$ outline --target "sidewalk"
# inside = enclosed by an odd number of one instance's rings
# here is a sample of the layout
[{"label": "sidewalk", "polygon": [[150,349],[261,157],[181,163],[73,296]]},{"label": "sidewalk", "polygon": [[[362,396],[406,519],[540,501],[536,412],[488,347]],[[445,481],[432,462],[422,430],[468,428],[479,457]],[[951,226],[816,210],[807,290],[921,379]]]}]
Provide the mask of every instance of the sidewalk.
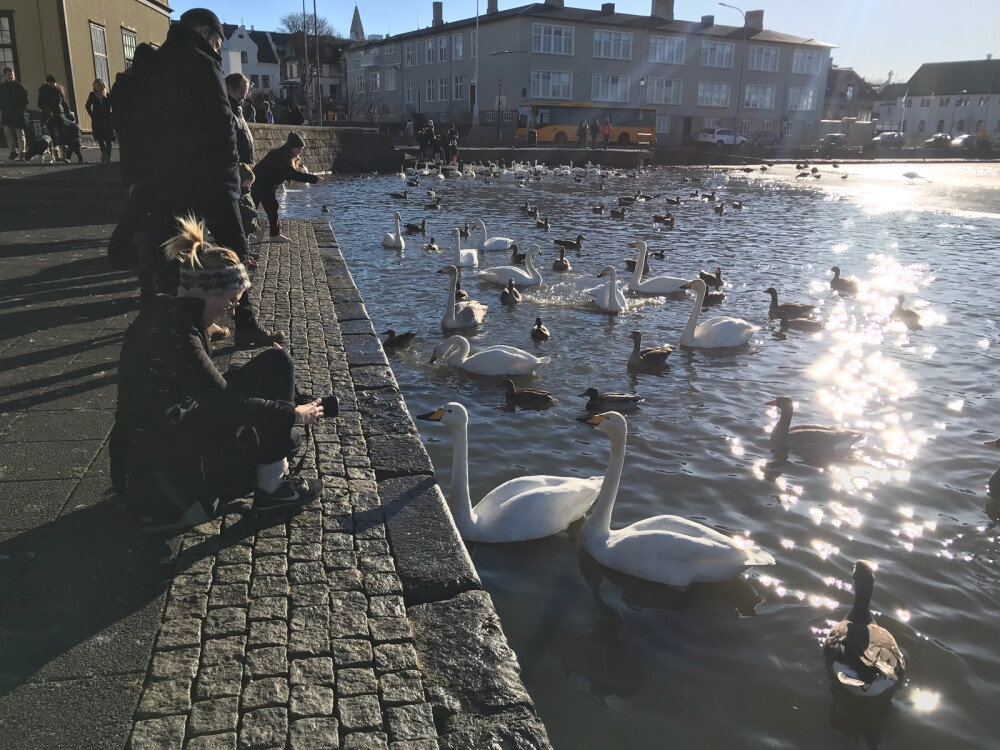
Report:
[{"label": "sidewalk", "polygon": [[[123,331],[136,314],[132,274],[110,271],[103,253],[110,226],[0,233],[0,620],[0,735],[4,748],[386,748],[416,750],[435,748],[549,747],[498,618],[450,519],[431,467],[328,223],[289,220],[285,228],[295,242],[271,253],[265,243],[253,295],[264,326],[285,329],[302,391],[338,394],[342,416],[318,428],[304,468],[325,478],[324,496],[300,512],[257,519],[248,500],[231,502],[220,519],[169,540],[141,535],[121,519],[108,480],[107,440],[115,404],[115,365]],[[221,347],[219,367],[245,362],[253,352]]]}]

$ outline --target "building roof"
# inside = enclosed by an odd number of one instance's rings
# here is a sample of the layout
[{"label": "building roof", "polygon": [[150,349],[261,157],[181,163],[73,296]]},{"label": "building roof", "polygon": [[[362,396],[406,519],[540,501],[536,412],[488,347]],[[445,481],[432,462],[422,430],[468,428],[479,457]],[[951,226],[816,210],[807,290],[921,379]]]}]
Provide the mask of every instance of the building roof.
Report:
[{"label": "building roof", "polygon": [[881,89],[878,93],[878,100],[894,100],[906,95],[908,88],[907,83],[896,83],[892,84],[888,84]]},{"label": "building roof", "polygon": [[972,93],[984,93],[1000,91],[1000,60],[983,60],[933,63],[924,63],[908,81],[909,92],[910,96],[926,96],[934,94],[952,94],[964,91]]},{"label": "building roof", "polygon": [[853,95],[853,100],[872,100],[877,99],[878,95],[872,86],[851,68],[837,68],[831,67],[828,72],[826,84],[826,98],[837,98],[846,96],[847,87],[852,84],[855,88]]},{"label": "building roof", "polygon": [[[745,30],[743,26],[714,25],[705,27],[700,21],[666,20],[660,17],[619,13],[609,14],[599,10],[566,7],[562,8],[542,3],[535,3],[479,16],[479,26],[501,19],[516,16],[529,16],[564,22],[585,22],[603,26],[648,30],[656,32],[717,37],[721,39],[741,40],[745,36],[754,41],[792,44],[831,48],[837,46],[815,40],[768,30],[757,31]],[[476,18],[473,17],[390,36],[382,40],[360,42],[355,45],[362,48],[392,41],[404,40],[476,25]]]},{"label": "building roof", "polygon": [[354,10],[349,32],[350,39],[353,41],[364,41],[366,37],[360,16],[358,6],[355,4]]},{"label": "building roof", "polygon": [[[247,30],[247,34],[257,47],[258,51],[257,58],[257,63],[264,63],[277,64],[278,60],[271,44],[267,37],[267,32],[252,30]],[[240,27],[232,24],[223,24],[223,30],[227,39],[231,38],[236,31]]]}]

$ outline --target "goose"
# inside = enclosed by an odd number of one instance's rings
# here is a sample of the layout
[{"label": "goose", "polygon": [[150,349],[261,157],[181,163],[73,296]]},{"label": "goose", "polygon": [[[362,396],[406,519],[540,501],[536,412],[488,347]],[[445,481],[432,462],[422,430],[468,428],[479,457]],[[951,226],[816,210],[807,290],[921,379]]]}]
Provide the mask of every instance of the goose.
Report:
[{"label": "goose", "polygon": [[589,398],[585,408],[589,411],[606,411],[610,410],[619,411],[634,410],[643,399],[640,395],[609,392],[600,393],[595,387],[590,387],[578,396],[582,398]]},{"label": "goose", "polygon": [[509,405],[521,406],[523,408],[543,408],[554,405],[558,400],[552,396],[549,392],[538,389],[518,389],[511,379],[504,381],[506,393],[506,400]]},{"label": "goose", "polygon": [[904,295],[897,296],[897,302],[895,307],[891,314],[893,319],[903,322],[909,330],[922,330],[919,313],[913,309],[904,307]]},{"label": "goose", "polygon": [[414,179],[407,180],[406,184],[408,187],[412,187],[415,188],[419,186],[419,179],[417,178],[412,178]]},{"label": "goose", "polygon": [[458,302],[464,301],[468,299],[468,293],[463,289],[462,289],[460,280],[456,280],[455,300]]},{"label": "goose", "polygon": [[511,253],[510,260],[511,265],[524,265],[527,253],[521,253],[515,248]]},{"label": "goose", "polygon": [[524,269],[517,266],[501,266],[479,271],[477,277],[489,282],[506,285],[511,278],[521,287],[529,287],[541,284],[542,278],[532,261],[535,256],[541,256],[540,246],[535,243],[526,255]]},{"label": "goose", "polygon": [[486,376],[503,376],[528,375],[534,373],[537,369],[551,361],[550,357],[537,357],[521,349],[504,345],[491,346],[472,354],[470,342],[462,335],[452,335],[436,346],[430,358],[431,363],[440,360],[447,365],[461,368],[471,373]]},{"label": "goose", "polygon": [[430,210],[437,210],[441,209],[442,199],[438,197],[429,202],[424,204],[424,208]]},{"label": "goose", "polygon": [[406,200],[408,192],[409,191],[405,190],[401,192],[392,192],[389,194],[391,198],[397,199],[401,199]]},{"label": "goose", "polygon": [[732,207],[737,210],[741,210],[743,209],[743,205],[742,201],[736,201],[732,202]]},{"label": "goose", "polygon": [[677,206],[681,205],[681,200],[678,196],[674,198],[667,197],[665,200],[667,204],[672,205],[677,205]]},{"label": "goose", "polygon": [[651,217],[654,223],[658,223],[666,225],[672,229],[675,225],[675,217],[669,212],[666,214],[653,214]]},{"label": "goose", "polygon": [[501,304],[510,305],[518,303],[522,300],[522,295],[516,288],[515,283],[513,279],[509,279],[507,286],[501,291],[500,298]]},{"label": "goose", "polygon": [[610,277],[606,283],[589,291],[595,302],[601,310],[613,314],[619,314],[627,310],[627,301],[623,293],[617,284],[616,272],[613,266],[607,266],[598,274],[598,278]]},{"label": "goose", "polygon": [[386,232],[382,239],[382,246],[385,248],[402,250],[406,248],[400,225],[401,217],[399,212],[395,212],[395,233],[391,232]]},{"label": "goose", "polygon": [[724,204],[720,203],[714,206],[714,212],[721,216],[726,213]]},{"label": "goose", "polygon": [[423,219],[419,224],[413,223],[406,223],[403,225],[407,234],[417,234],[426,235],[426,219]]},{"label": "goose", "polygon": [[704,200],[709,203],[716,203],[716,192],[713,188],[713,191],[709,194],[703,193],[700,197]]},{"label": "goose", "polygon": [[465,541],[492,543],[515,542],[542,538],[561,532],[585,514],[597,496],[604,479],[600,476],[584,478],[537,475],[519,477],[508,481],[490,491],[473,508],[469,494],[468,435],[468,413],[460,403],[451,402],[433,412],[418,415],[418,419],[440,423],[449,429],[453,442],[452,482],[449,497],[449,506],[460,534]]},{"label": "goose", "polygon": [[504,237],[488,237],[486,227],[483,220],[477,220],[476,225],[482,236],[481,243],[478,248],[486,252],[496,251],[511,251],[513,245],[516,249],[516,244],[512,239]]},{"label": "goose", "polygon": [[548,218],[540,220],[536,219],[535,224],[535,228],[540,229],[544,229],[545,231],[549,231],[549,222]]},{"label": "goose", "polygon": [[680,345],[686,347],[709,348],[723,348],[740,346],[748,342],[759,328],[742,319],[721,316],[710,318],[696,327],[698,316],[701,310],[707,289],[704,281],[694,278],[683,287],[695,291],[696,299],[684,330],[680,338]]},{"label": "goose", "polygon": [[437,197],[436,191],[432,189],[427,189],[426,191],[428,198],[432,198],[432,199]]},{"label": "goose", "polygon": [[389,329],[382,334],[388,337],[382,343],[383,349],[388,350],[401,348],[409,345],[415,339],[417,334],[413,331],[409,331],[398,336],[393,329]]},{"label": "goose", "polygon": [[629,244],[629,246],[637,248],[638,256],[629,287],[630,291],[645,294],[676,294],[681,293],[687,280],[683,278],[666,276],[655,276],[643,281],[642,276],[642,270],[647,268],[646,262],[648,251],[645,241],[640,240]]},{"label": "goose", "polygon": [[852,295],[856,294],[858,290],[858,281],[847,278],[840,278],[841,269],[837,266],[835,266],[830,269],[834,274],[834,278],[830,280],[830,288],[838,293]]},{"label": "goose", "polygon": [[796,174],[796,179],[808,177],[810,176],[810,172],[803,171]]},{"label": "goose", "polygon": [[612,218],[621,219],[626,219],[626,213],[625,209],[611,208],[610,210],[610,214]]},{"label": "goose", "polygon": [[823,650],[826,666],[838,686],[855,696],[863,698],[889,697],[903,680],[905,673],[905,659],[894,638],[886,629],[876,624],[869,608],[874,587],[874,564],[865,560],[857,560],[853,574],[855,599],[853,605],[846,618],[831,627],[823,642]]},{"label": "goose", "polygon": [[637,202],[637,196],[626,196],[624,197],[620,197],[616,200],[619,206],[631,206]]},{"label": "goose", "polygon": [[784,310],[778,310],[778,317],[781,322],[779,328],[779,333],[785,333],[789,328],[793,329],[813,333],[823,330],[824,326],[823,322],[815,319],[794,317],[790,316],[788,312]]},{"label": "goose", "polygon": [[727,536],[707,526],[678,516],[662,515],[647,518],[614,531],[609,527],[623,469],[627,435],[627,422],[619,412],[610,411],[579,419],[609,435],[611,443],[609,467],[594,506],[581,531],[582,546],[598,562],[604,566],[645,580],[683,588],[695,582],[715,582],[733,579],[750,566],[775,564],[774,558],[751,542]]},{"label": "goose", "polygon": [[480,325],[484,322],[488,306],[480,302],[471,300],[459,302],[456,301],[459,283],[458,278],[459,271],[457,267],[450,265],[438,271],[438,273],[448,273],[450,282],[448,303],[445,314],[441,322],[441,328],[459,330],[473,328]]},{"label": "goose", "polygon": [[843,181],[844,180],[848,179],[849,175],[848,173],[845,173],[840,176],[840,177]]},{"label": "goose", "polygon": [[329,209],[327,205],[325,204],[323,204],[321,208],[321,212],[326,213],[330,212],[329,211]]},{"label": "goose", "polygon": [[801,318],[808,316],[815,310],[815,306],[802,303],[787,303],[779,304],[777,291],[773,286],[763,291],[771,296],[771,300],[768,312],[769,319],[775,319],[779,317],[781,312],[784,311],[790,319]]},{"label": "goose", "polygon": [[542,324],[542,321],[540,317],[536,317],[535,321],[530,334],[532,339],[536,341],[544,341],[550,339],[550,333],[548,328]]},{"label": "goose", "polygon": [[724,283],[722,278],[721,267],[717,266],[713,273],[709,273],[703,270],[699,270],[699,277],[705,282],[707,286],[711,287],[716,290],[720,289]]},{"label": "goose", "polygon": [[478,267],[478,254],[475,248],[462,249],[461,245],[460,230],[456,227],[453,231],[454,250],[453,257],[453,265],[459,268],[474,268]]},{"label": "goose", "polygon": [[582,250],[582,240],[585,239],[584,235],[578,234],[574,240],[556,239],[552,243],[567,250]]},{"label": "goose", "polygon": [[908,179],[911,184],[915,180],[922,180],[925,182],[930,182],[929,180],[918,173],[914,171],[910,171],[903,173],[903,177]]},{"label": "goose", "polygon": [[765,405],[778,407],[780,414],[779,420],[770,435],[771,444],[784,450],[808,452],[835,451],[849,450],[864,437],[864,433],[837,427],[815,424],[800,424],[790,428],[790,424],[793,413],[793,402],[791,398],[780,396]]},{"label": "goose", "polygon": [[[661,259],[659,260],[665,259],[665,250],[662,249],[657,251],[647,249],[647,257],[646,262],[643,267],[643,274],[645,275],[650,273],[648,262],[649,258]],[[626,269],[629,273],[634,272],[637,264],[637,259],[630,259],[625,260]]]},{"label": "goose", "polygon": [[635,372],[660,370],[666,366],[668,357],[674,350],[673,346],[667,345],[642,349],[641,344],[642,333],[636,329],[627,337],[633,341],[633,350],[628,359],[628,369]]},{"label": "goose", "polygon": [[520,207],[520,209],[523,213],[530,214],[533,210],[529,203],[530,202],[525,201]]},{"label": "goose", "polygon": [[429,241],[424,247],[429,251],[436,252],[440,252],[442,248],[435,242],[435,238],[432,236]]},{"label": "goose", "polygon": [[468,221],[466,221],[464,227],[459,227],[459,231],[460,235],[463,239],[471,237],[471,233],[470,226]]},{"label": "goose", "polygon": [[559,258],[554,261],[552,267],[556,272],[567,272],[571,270],[571,264],[565,257],[566,249],[561,247],[559,252],[560,252]]},{"label": "goose", "polygon": [[603,213],[604,209],[604,205],[602,204],[596,204],[598,205],[593,205],[591,208],[592,212],[597,213]]},{"label": "goose", "polygon": [[722,291],[707,291],[702,303],[702,308],[719,304],[725,301],[726,297],[726,292]]}]

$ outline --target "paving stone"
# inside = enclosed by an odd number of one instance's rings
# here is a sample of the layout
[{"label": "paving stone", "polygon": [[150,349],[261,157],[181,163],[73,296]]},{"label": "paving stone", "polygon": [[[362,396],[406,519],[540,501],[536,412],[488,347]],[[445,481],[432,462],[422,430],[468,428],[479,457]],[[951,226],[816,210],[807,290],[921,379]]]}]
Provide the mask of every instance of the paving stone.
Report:
[{"label": "paving stone", "polygon": [[373,662],[373,653],[371,644],[367,640],[349,639],[334,639],[331,643],[331,650],[334,663],[338,668],[356,666],[370,666]]},{"label": "paving stone", "polygon": [[281,676],[288,673],[287,653],[285,648],[279,647],[267,647],[249,651],[246,656],[246,665],[248,674],[254,678],[273,676]]},{"label": "paving stone", "polygon": [[387,478],[417,475],[434,476],[433,466],[419,436],[411,434],[387,434],[379,435],[373,434],[367,437],[368,456],[376,477],[380,481]]},{"label": "paving stone", "polygon": [[352,551],[348,550],[326,549],[323,556],[323,563],[327,571],[350,569],[357,569],[357,555]]},{"label": "paving stone", "polygon": [[153,654],[149,674],[150,680],[183,679],[193,679],[196,675],[200,657],[200,646],[191,648],[158,652]]},{"label": "paving stone", "polygon": [[264,597],[287,596],[289,592],[288,580],[283,576],[260,576],[251,578],[249,593],[252,599],[258,599]]},{"label": "paving stone", "polygon": [[219,666],[205,667],[199,670],[195,683],[195,699],[204,700],[223,697],[238,696],[242,687],[243,667],[239,664],[224,664]]},{"label": "paving stone", "polygon": [[218,609],[211,610],[205,618],[203,630],[206,638],[216,638],[228,636],[243,635],[247,630],[247,613],[245,609],[236,607],[226,607]]},{"label": "paving stone", "polygon": [[338,717],[341,725],[345,732],[380,730],[382,725],[381,709],[377,697],[372,695],[357,696],[340,698],[337,703]]},{"label": "paving stone", "polygon": [[405,670],[416,669],[418,665],[416,652],[412,644],[407,643],[403,644],[389,643],[374,646],[374,661],[377,671],[381,674],[388,672],[397,672]]},{"label": "paving stone", "polygon": [[144,720],[136,722],[129,744],[130,750],[181,750],[184,742],[185,726],[185,716],[172,716],[170,717]]},{"label": "paving stone", "polygon": [[307,583],[326,583],[326,574],[323,566],[321,562],[307,561],[309,562],[293,562],[289,567],[289,577],[290,581],[296,584]]},{"label": "paving stone", "polygon": [[218,565],[225,566],[240,564],[250,564],[252,561],[252,548],[246,545],[233,545],[220,549],[216,556],[216,561]]},{"label": "paving stone", "polygon": [[371,618],[368,623],[373,641],[377,643],[412,641],[412,633],[408,620],[404,617],[388,617],[386,618]]},{"label": "paving stone", "polygon": [[185,744],[185,750],[236,750],[237,746],[237,736],[234,731],[233,733],[228,733],[193,737]]},{"label": "paving stone", "polygon": [[391,707],[387,708],[385,714],[387,733],[390,741],[415,740],[436,737],[436,733],[431,706],[425,703],[419,704]]},{"label": "paving stone", "polygon": [[164,621],[171,621],[185,619],[202,619],[207,612],[208,598],[206,594],[190,594],[182,596],[170,596],[164,614]]},{"label": "paving stone", "polygon": [[352,696],[368,694],[375,694],[377,690],[377,684],[374,671],[369,668],[347,668],[338,670],[336,687],[338,696]]},{"label": "paving stone", "polygon": [[290,680],[293,685],[302,684],[313,684],[334,685],[334,670],[332,657],[322,656],[315,657],[292,659],[290,666]]},{"label": "paving stone", "polygon": [[178,620],[167,621],[162,624],[157,634],[156,646],[157,650],[163,650],[195,647],[201,643],[201,619],[186,618]]},{"label": "paving stone", "polygon": [[360,732],[346,735],[342,744],[342,750],[388,750],[388,744],[386,735],[381,732]]},{"label": "paving stone", "polygon": [[287,552],[287,540],[283,538],[268,538],[262,537],[258,538],[254,546],[254,555],[255,561],[259,556],[274,555],[285,555]]},{"label": "paving stone", "polygon": [[330,637],[328,629],[313,627],[290,631],[287,647],[288,653],[300,656],[322,656],[330,653]]},{"label": "paving stone", "polygon": [[378,435],[418,434],[401,397],[396,389],[379,389],[357,392],[358,406],[366,438]]},{"label": "paving stone", "polygon": [[252,679],[244,687],[241,697],[241,705],[244,712],[253,709],[287,705],[289,697],[288,681],[284,678],[270,678]]},{"label": "paving stone", "polygon": [[216,639],[206,641],[202,648],[202,663],[203,667],[231,664],[239,664],[243,662],[246,643],[246,638],[242,636],[232,636],[224,638]]},{"label": "paving stone", "polygon": [[278,619],[283,620],[287,618],[288,602],[287,597],[282,596],[278,597],[262,597],[253,599],[250,604],[249,611],[249,616],[250,620]]},{"label": "paving stone", "polygon": [[261,620],[251,622],[248,640],[248,648],[257,648],[267,646],[282,646],[287,644],[288,630],[285,622],[277,620]]},{"label": "paving stone", "polygon": [[353,611],[337,608],[331,614],[329,620],[329,631],[332,638],[366,638],[369,634],[368,618],[364,611]]},{"label": "paving stone", "polygon": [[386,556],[391,554],[388,543],[385,539],[364,539],[356,541],[356,550],[359,556],[365,557],[382,556]]},{"label": "paving stone", "polygon": [[420,673],[414,670],[401,671],[383,674],[379,679],[379,685],[381,702],[385,705],[398,705],[422,702],[425,698]]},{"label": "paving stone", "polygon": [[289,587],[289,594],[294,606],[327,606],[329,595],[329,587],[326,583],[321,582],[313,583],[295,584]]},{"label": "paving stone", "polygon": [[346,569],[344,570],[338,570],[328,571],[327,576],[328,585],[331,591],[362,590],[363,584],[361,573],[356,569]]},{"label": "paving stone", "polygon": [[209,592],[209,607],[245,607],[248,600],[248,584],[217,584],[212,586]]},{"label": "paving stone", "polygon": [[289,708],[292,716],[330,716],[334,711],[334,689],[320,685],[295,685],[290,689]]},{"label": "paving stone", "polygon": [[429,739],[395,741],[389,744],[389,750],[439,750],[440,746],[436,739],[427,738]]},{"label": "paving stone", "polygon": [[287,560],[284,556],[278,555],[268,555],[255,558],[253,569],[253,580],[260,576],[285,576],[287,572]]},{"label": "paving stone", "polygon": [[284,748],[286,744],[288,735],[288,721],[287,710],[283,708],[263,708],[243,714],[239,734],[239,749],[244,750],[264,750],[272,748]]},{"label": "paving stone", "polygon": [[405,617],[405,608],[402,596],[392,595],[387,596],[382,596],[372,597],[369,604],[369,614],[373,617]]},{"label": "paving stone", "polygon": [[289,732],[289,750],[335,750],[340,747],[339,738],[338,720],[330,716],[319,718],[305,718],[292,721]]},{"label": "paving stone", "polygon": [[239,583],[246,584],[249,582],[251,574],[251,564],[233,564],[229,565],[219,566],[215,568],[214,577],[216,583],[229,584]]},{"label": "paving stone", "polygon": [[136,713],[137,718],[156,718],[182,714],[186,714],[191,704],[191,681],[176,679],[153,682],[149,683],[143,690]]},{"label": "paving stone", "polygon": [[391,594],[398,594],[403,593],[402,585],[398,576],[392,573],[377,572],[369,573],[363,575],[363,584],[365,592],[370,596],[377,596]]},{"label": "paving stone", "polygon": [[238,697],[229,697],[202,701],[198,701],[192,704],[188,720],[188,734],[192,736],[222,732],[231,732],[234,740],[239,718]]},{"label": "paving stone", "polygon": [[321,561],[323,549],[322,544],[316,543],[308,543],[306,544],[293,544],[289,546],[288,556],[290,560],[299,561]]}]

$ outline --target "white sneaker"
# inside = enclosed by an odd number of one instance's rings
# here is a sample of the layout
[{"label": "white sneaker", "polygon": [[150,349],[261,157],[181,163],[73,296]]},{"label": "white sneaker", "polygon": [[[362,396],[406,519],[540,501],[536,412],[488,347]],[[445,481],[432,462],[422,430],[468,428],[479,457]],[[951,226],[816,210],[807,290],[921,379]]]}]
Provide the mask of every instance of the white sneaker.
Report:
[{"label": "white sneaker", "polygon": [[[200,525],[212,520],[200,502],[194,502],[177,521],[160,524],[142,523],[148,519],[140,519],[141,529],[144,533],[159,533],[185,529]],[[217,508],[218,500],[217,497],[212,506],[213,514]]]},{"label": "white sneaker", "polygon": [[275,236],[271,236],[269,239],[270,242],[284,244],[293,242],[292,240],[286,236],[280,234]]}]

